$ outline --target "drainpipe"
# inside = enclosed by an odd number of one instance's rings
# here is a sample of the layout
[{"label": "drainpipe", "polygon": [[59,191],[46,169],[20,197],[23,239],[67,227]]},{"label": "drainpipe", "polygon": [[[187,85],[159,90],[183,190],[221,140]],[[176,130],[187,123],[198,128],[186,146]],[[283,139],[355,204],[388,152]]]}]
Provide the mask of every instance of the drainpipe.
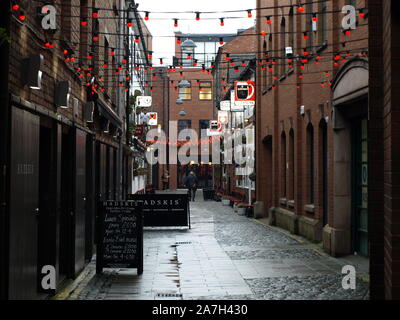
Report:
[{"label": "drainpipe", "polygon": [[[10,45],[6,40],[0,46],[0,84],[0,112],[0,300],[5,300],[8,295],[8,240],[9,236],[8,223],[8,206],[7,201],[8,189],[7,182],[9,178],[9,172],[8,168],[9,160],[9,144],[10,116],[9,81],[8,77],[9,73],[9,63]],[[5,29],[7,35],[10,35],[10,12],[9,1],[0,1],[0,28]]]}]

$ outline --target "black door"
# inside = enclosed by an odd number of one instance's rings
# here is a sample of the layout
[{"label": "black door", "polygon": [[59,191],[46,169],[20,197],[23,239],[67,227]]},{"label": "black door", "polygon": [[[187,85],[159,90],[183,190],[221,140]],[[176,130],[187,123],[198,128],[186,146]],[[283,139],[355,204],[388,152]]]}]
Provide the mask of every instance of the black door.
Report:
[{"label": "black door", "polygon": [[353,247],[354,251],[363,256],[369,256],[368,223],[368,134],[367,119],[362,119],[353,121],[353,140],[352,153],[353,157],[352,174],[352,182],[353,186],[352,199],[352,207],[353,211],[352,220],[352,227]]},{"label": "black door", "polygon": [[37,296],[37,267],[38,259],[37,253],[38,235],[37,237],[39,201],[38,203],[39,163],[39,117],[25,111],[12,107],[12,114],[11,142],[10,193],[10,207],[9,262],[9,299],[35,299]]},{"label": "black door", "polygon": [[75,203],[73,213],[73,224],[74,232],[73,236],[74,242],[74,259],[75,263],[74,268],[74,277],[84,268],[85,262],[85,226],[86,218],[85,214],[86,210],[86,133],[80,130],[76,130],[75,156],[75,164],[76,168],[75,177],[75,198],[74,196]]},{"label": "black door", "polygon": [[38,228],[38,287],[39,291],[43,291],[41,287],[42,274],[41,273],[43,266],[50,265],[56,267],[57,263],[56,259],[57,245],[57,206],[56,183],[57,176],[56,131],[53,121],[43,117],[41,120],[40,132],[39,179],[39,205]]},{"label": "black door", "polygon": [[323,228],[329,223],[328,218],[328,142],[327,125],[325,120],[321,120],[320,129],[321,134],[320,134],[322,145],[322,167],[321,165],[322,171],[322,199],[323,219]]},{"label": "black door", "polygon": [[74,166],[74,159],[75,155],[74,148],[74,138],[73,129],[67,127],[63,127],[62,137],[61,160],[61,176],[60,219],[60,244],[59,249],[60,273],[61,277],[74,278],[74,246],[73,237],[74,231],[73,227],[74,213],[74,177],[75,173]]},{"label": "black door", "polygon": [[95,186],[95,145],[93,140],[93,136],[88,134],[87,136],[86,149],[86,212],[85,229],[85,233],[86,261],[89,262],[92,258],[93,252],[95,223],[94,219],[95,203],[95,194],[94,190]]}]

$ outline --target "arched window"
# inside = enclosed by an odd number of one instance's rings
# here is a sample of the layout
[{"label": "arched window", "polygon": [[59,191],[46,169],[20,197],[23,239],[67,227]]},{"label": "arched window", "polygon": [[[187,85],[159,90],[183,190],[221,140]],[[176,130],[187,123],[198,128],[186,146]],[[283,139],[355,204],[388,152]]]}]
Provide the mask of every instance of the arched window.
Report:
[{"label": "arched window", "polygon": [[289,164],[289,186],[288,199],[290,200],[294,200],[294,193],[295,173],[295,161],[294,163],[295,155],[295,150],[294,135],[294,131],[292,128],[289,133],[289,160],[288,158]]},{"label": "arched window", "polygon": [[306,156],[307,164],[307,187],[308,185],[307,192],[307,196],[308,204],[314,204],[314,170],[315,166],[314,159],[314,129],[312,124],[310,123],[307,127],[307,142],[306,140],[307,146],[306,145],[307,151],[307,158]]},{"label": "arched window", "polygon": [[286,199],[287,195],[287,159],[286,140],[286,134],[284,131],[281,136],[281,197]]}]

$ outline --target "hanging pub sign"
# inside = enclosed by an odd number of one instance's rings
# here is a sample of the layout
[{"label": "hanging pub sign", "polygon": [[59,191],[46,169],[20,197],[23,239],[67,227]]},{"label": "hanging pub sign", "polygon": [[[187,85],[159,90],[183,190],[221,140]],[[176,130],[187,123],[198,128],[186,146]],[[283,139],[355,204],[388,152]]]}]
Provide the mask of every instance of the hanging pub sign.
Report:
[{"label": "hanging pub sign", "polygon": [[101,274],[104,268],[128,268],[137,269],[139,275],[143,273],[143,220],[141,207],[138,202],[126,201],[106,201],[99,203],[100,212],[97,227],[97,246],[96,273]]},{"label": "hanging pub sign", "polygon": [[235,104],[244,106],[255,105],[255,83],[252,81],[238,81],[236,82],[235,83]]},{"label": "hanging pub sign", "polygon": [[149,112],[148,115],[149,113],[149,118],[148,125],[151,126],[157,126],[158,124],[158,116],[156,112]]}]

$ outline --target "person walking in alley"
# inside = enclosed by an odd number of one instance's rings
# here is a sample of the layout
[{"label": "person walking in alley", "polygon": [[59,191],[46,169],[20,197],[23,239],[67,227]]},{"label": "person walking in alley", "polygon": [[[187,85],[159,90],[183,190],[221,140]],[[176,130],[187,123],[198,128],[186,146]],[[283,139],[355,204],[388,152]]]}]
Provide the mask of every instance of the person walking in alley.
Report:
[{"label": "person walking in alley", "polygon": [[192,171],[191,171],[188,176],[186,180],[186,185],[189,191],[189,194],[190,200],[194,202],[195,200],[196,191],[197,191],[198,180],[194,172]]},{"label": "person walking in alley", "polygon": [[168,190],[169,188],[169,178],[170,178],[168,170],[165,170],[163,176],[162,175],[163,190]]}]

